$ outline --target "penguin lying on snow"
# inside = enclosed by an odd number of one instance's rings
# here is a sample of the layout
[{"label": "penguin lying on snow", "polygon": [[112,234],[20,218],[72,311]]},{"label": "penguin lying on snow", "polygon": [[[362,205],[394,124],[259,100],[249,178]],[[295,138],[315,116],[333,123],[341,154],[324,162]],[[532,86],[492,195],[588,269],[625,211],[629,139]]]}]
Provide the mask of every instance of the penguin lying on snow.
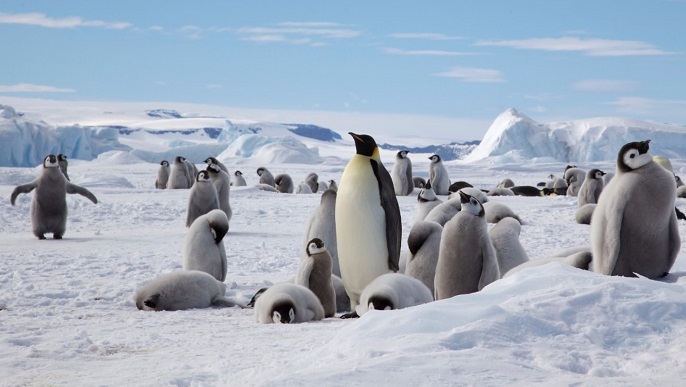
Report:
[{"label": "penguin lying on snow", "polygon": [[378,277],[367,286],[362,293],[359,304],[356,309],[357,313],[361,316],[370,310],[390,310],[401,309],[434,301],[430,290],[420,281],[407,275],[399,273],[388,273]]},{"label": "penguin lying on snow", "polygon": [[324,318],[324,310],[317,296],[309,289],[303,286],[288,282],[284,282],[275,284],[268,288],[259,296],[255,302],[255,311],[256,321],[260,323],[299,323],[311,321],[320,320]]}]

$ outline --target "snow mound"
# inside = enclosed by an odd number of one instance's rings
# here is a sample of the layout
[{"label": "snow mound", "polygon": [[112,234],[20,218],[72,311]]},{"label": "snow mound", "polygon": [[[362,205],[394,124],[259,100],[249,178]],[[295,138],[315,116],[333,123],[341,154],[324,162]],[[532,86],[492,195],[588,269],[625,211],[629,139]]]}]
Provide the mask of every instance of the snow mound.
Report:
[{"label": "snow mound", "polygon": [[129,152],[123,151],[110,151],[99,154],[94,162],[97,163],[102,163],[110,165],[121,165],[142,163],[146,161],[142,159]]},{"label": "snow mound", "polygon": [[463,160],[467,162],[486,160],[494,163],[515,162],[526,160],[537,160],[541,162],[582,162],[612,160],[616,159],[618,150],[627,142],[651,139],[651,153],[672,158],[686,158],[686,127],[620,118],[596,118],[541,124],[512,108],[500,114],[492,124],[478,147]]},{"label": "snow mound", "polygon": [[226,160],[230,159],[235,162],[239,162],[236,158],[250,159],[251,163],[263,164],[286,163],[313,164],[320,164],[324,160],[319,156],[317,148],[308,148],[304,143],[290,136],[282,137],[271,137],[252,134],[244,134],[233,141],[223,153],[216,157],[220,160]]}]

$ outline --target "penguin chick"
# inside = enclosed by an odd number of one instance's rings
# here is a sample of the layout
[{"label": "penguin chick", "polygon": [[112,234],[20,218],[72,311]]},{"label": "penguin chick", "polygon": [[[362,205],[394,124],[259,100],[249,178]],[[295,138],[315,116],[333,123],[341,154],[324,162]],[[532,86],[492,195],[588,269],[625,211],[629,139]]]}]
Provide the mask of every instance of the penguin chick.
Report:
[{"label": "penguin chick", "polygon": [[186,227],[190,227],[197,217],[205,214],[214,209],[219,209],[218,195],[216,189],[212,183],[210,177],[209,172],[203,170],[198,172],[196,179],[196,183],[191,187],[187,208]]},{"label": "penguin chick", "polygon": [[62,154],[58,154],[57,157],[60,171],[62,172],[67,180],[67,181],[71,181],[70,180],[68,173],[68,159],[66,155]]},{"label": "penguin chick", "polygon": [[515,219],[521,224],[522,222],[520,218],[511,208],[506,205],[502,203],[494,202],[488,202],[483,204],[484,209],[486,213],[486,219],[487,223],[496,223],[500,222],[504,218],[510,217]]},{"label": "penguin chick", "polygon": [[196,270],[208,273],[221,282],[225,281],[227,270],[227,261],[225,248],[223,239],[229,229],[229,221],[223,210],[215,209],[195,219],[188,231],[184,240],[183,261],[183,270]]},{"label": "penguin chick", "polygon": [[429,157],[430,161],[429,168],[429,181],[437,195],[449,195],[450,182],[448,173],[444,165],[440,156],[436,154]]},{"label": "penguin chick", "polygon": [[292,194],[295,190],[293,181],[289,174],[278,174],[274,180],[275,186],[278,192],[283,193],[287,193]]},{"label": "penguin chick", "polygon": [[223,171],[228,175],[230,175],[230,173],[227,167],[216,158],[211,156],[207,158],[203,161],[209,166],[210,164],[214,164],[216,165]]},{"label": "penguin chick", "polygon": [[219,209],[223,211],[229,221],[232,219],[232,209],[230,205],[230,176],[225,172],[216,164],[208,164],[206,171],[209,173],[210,179],[216,190]]},{"label": "penguin chick", "polygon": [[529,261],[528,255],[521,244],[519,239],[521,231],[521,225],[515,218],[507,217],[501,220],[489,231],[489,235],[496,253],[500,273],[504,274],[514,267],[523,263]]},{"label": "penguin chick", "polygon": [[434,289],[434,280],[440,247],[441,235],[444,228],[436,222],[418,221],[412,227],[409,234],[407,242],[409,249],[409,255],[406,262],[404,273],[419,280],[426,285],[433,295]]},{"label": "penguin chick", "polygon": [[332,259],[332,273],[340,277],[340,270],[336,234],[336,221],[335,212],[337,193],[331,189],[327,189],[321,196],[319,205],[312,213],[306,230],[301,253],[301,260],[307,257],[306,247],[313,238],[319,238],[324,244]]},{"label": "penguin chick", "polygon": [[415,222],[421,221],[425,219],[428,214],[437,206],[444,202],[436,196],[430,183],[428,181],[423,188],[421,188],[419,193],[417,197]]},{"label": "penguin chick", "polygon": [[370,310],[390,310],[401,309],[431,302],[433,301],[433,297],[429,289],[425,284],[418,280],[405,274],[397,273],[387,273],[378,277],[365,287],[360,298],[360,303],[355,310],[360,317]]},{"label": "penguin chick", "polygon": [[157,175],[155,183],[155,188],[160,189],[166,189],[170,173],[170,168],[168,160],[162,160],[160,163],[160,167],[158,168]]},{"label": "penguin chick", "polygon": [[591,169],[587,174],[579,190],[577,198],[578,200],[578,207],[581,207],[586,204],[598,203],[597,202],[603,189],[603,181],[602,179],[605,174],[604,172],[598,169]]},{"label": "penguin chick", "polygon": [[332,317],[336,312],[336,295],[332,280],[332,259],[320,238],[314,238],[308,242],[306,249],[307,257],[301,259],[295,283],[308,288],[317,296],[324,310],[325,317]]},{"label": "penguin chick", "polygon": [[273,176],[271,172],[264,167],[259,167],[256,172],[259,177],[260,177],[259,182],[259,184],[264,184],[269,185],[273,187],[275,187],[274,177]]},{"label": "penguin chick", "polygon": [[233,175],[231,185],[234,186],[247,186],[247,184],[245,180],[241,171],[240,170],[236,170]]},{"label": "penguin chick", "polygon": [[288,282],[284,282],[275,284],[268,288],[259,296],[255,302],[255,311],[256,321],[260,323],[300,323],[324,319],[324,310],[317,296],[309,289],[303,286]]},{"label": "penguin chick", "polygon": [[409,150],[403,150],[398,152],[397,152],[394,165],[391,172],[391,176],[393,183],[395,194],[398,196],[406,196],[412,194],[414,187],[414,182],[412,179],[412,165],[411,161],[408,157]]}]

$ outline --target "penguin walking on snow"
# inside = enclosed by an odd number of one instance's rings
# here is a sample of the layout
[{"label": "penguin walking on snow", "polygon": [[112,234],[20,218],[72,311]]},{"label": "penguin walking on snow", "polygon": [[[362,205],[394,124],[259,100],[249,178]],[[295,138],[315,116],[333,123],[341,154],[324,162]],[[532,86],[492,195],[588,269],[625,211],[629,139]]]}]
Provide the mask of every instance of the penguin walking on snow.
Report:
[{"label": "penguin walking on snow", "polygon": [[399,196],[411,195],[414,189],[414,184],[412,174],[412,165],[411,161],[408,157],[409,150],[403,150],[398,152],[397,152],[394,165],[391,172],[391,176],[394,186],[395,194]]},{"label": "penguin walking on snow", "polygon": [[359,135],[351,132],[356,148],[356,153],[345,168],[340,181],[336,203],[336,230],[339,260],[342,278],[351,301],[351,313],[342,317],[356,317],[355,308],[359,303],[361,293],[369,283],[382,274],[398,271],[402,229],[400,211],[390,175],[381,162],[378,148],[374,139],[368,135]]}]

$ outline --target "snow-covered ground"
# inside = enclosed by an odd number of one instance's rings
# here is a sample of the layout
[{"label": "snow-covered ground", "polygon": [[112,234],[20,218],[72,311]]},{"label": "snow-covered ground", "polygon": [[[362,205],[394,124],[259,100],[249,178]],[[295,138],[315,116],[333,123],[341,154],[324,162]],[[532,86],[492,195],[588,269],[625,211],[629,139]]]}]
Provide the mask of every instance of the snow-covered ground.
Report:
[{"label": "snow-covered ground", "polygon": [[[161,274],[181,269],[188,190],[154,190],[153,185],[158,164],[139,162],[127,155],[113,153],[91,161],[72,160],[68,169],[72,182],[88,188],[100,199],[97,205],[77,195],[68,196],[69,220],[64,240],[37,240],[31,233],[29,210],[31,194],[19,196],[15,207],[8,202],[14,186],[31,180],[40,173],[40,168],[0,168],[0,385],[135,385],[139,386],[262,385],[595,385],[682,385],[686,370],[686,242],[670,275],[663,281],[608,277],[554,264],[528,270],[490,285],[481,292],[398,311],[373,311],[356,320],[329,319],[295,325],[257,324],[253,309],[201,309],[173,312],[139,312],[131,298],[138,288]],[[231,188],[233,219],[224,242],[228,256],[227,295],[246,303],[257,289],[294,276],[309,216],[319,203],[320,194],[294,195],[263,192],[251,187]],[[590,226],[575,224],[576,197],[493,197],[514,209],[524,221],[520,240],[531,258],[538,259],[565,248],[589,244]],[[564,163],[513,165],[448,163],[451,179],[468,181],[480,188],[491,188],[506,176],[523,185],[544,181],[550,173],[561,175]],[[273,174],[288,172],[296,183],[314,170],[322,180],[339,180],[347,159],[354,152],[349,143],[335,152],[320,149],[321,155],[343,157],[323,164],[266,164]],[[403,250],[414,216],[416,196],[398,197],[403,219]],[[428,160],[423,155],[411,155],[416,175],[428,176]],[[249,185],[257,183],[256,165],[240,164]],[[579,167],[612,170],[611,162],[579,163]],[[676,173],[686,175],[686,160],[672,160]],[[387,169],[392,169],[392,154],[382,153]],[[686,240],[686,222],[680,221],[681,241]],[[686,199],[676,201],[686,211]]]}]

